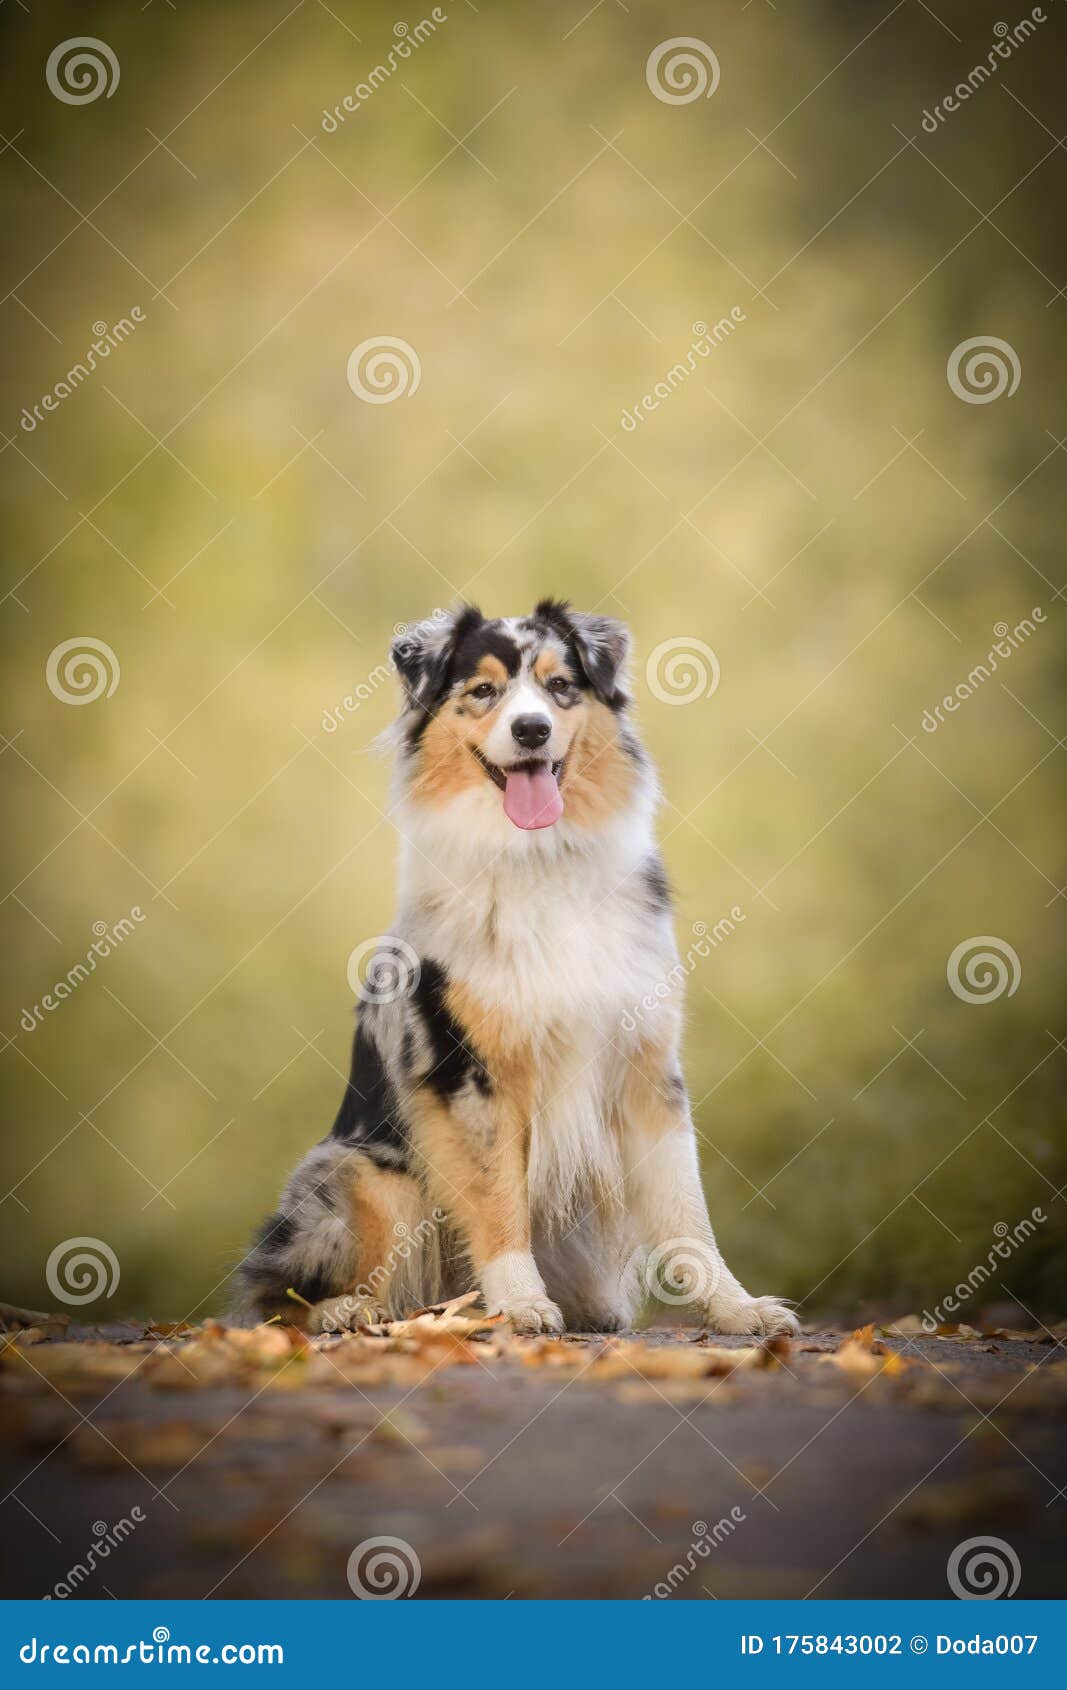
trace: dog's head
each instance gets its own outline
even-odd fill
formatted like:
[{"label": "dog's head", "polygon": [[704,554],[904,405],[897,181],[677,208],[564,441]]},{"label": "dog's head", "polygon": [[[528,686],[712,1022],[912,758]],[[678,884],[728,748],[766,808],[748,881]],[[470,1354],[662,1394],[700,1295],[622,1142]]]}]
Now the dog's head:
[{"label": "dog's head", "polygon": [[575,613],[563,602],[544,599],[529,617],[489,620],[473,605],[413,627],[395,640],[391,656],[405,688],[401,727],[405,792],[415,802],[430,807],[459,806],[471,824],[499,834],[500,818],[525,833],[550,828],[564,816],[579,826],[594,827],[625,806],[644,759],[624,721],[628,702],[624,673],[630,638],[622,623],[605,617]]}]

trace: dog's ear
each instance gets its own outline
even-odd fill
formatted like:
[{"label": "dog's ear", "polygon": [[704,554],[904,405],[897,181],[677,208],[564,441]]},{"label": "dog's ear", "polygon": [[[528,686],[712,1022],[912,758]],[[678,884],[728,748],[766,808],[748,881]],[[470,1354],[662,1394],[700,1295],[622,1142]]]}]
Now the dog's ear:
[{"label": "dog's ear", "polygon": [[432,709],[448,689],[453,656],[459,639],[484,619],[475,606],[462,606],[457,610],[438,613],[422,622],[409,625],[394,639],[389,655],[402,681],[407,703],[421,709]]},{"label": "dog's ear", "polygon": [[622,709],[629,701],[625,686],[627,665],[631,647],[630,633],[624,624],[615,619],[592,614],[583,614],[570,611],[569,615],[577,655],[589,684],[600,701],[613,710]]}]

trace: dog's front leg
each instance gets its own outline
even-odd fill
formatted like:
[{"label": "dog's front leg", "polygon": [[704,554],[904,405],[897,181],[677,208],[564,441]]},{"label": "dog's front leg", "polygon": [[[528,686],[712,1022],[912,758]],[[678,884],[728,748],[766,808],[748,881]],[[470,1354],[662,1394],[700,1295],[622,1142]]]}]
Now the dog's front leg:
[{"label": "dog's front leg", "polygon": [[696,1306],[710,1329],[723,1333],[763,1335],[798,1332],[800,1326],[790,1309],[772,1297],[751,1297],[725,1264],[716,1242],[701,1182],[694,1129],[673,1046],[652,1043],[631,1054],[622,1098],[622,1133],[627,1203],[638,1238],[644,1247],[642,1279],[644,1291],[666,1304]]},{"label": "dog's front leg", "polygon": [[505,1314],[518,1332],[560,1334],[565,1326],[561,1310],[549,1297],[532,1252],[528,1172],[531,1118],[515,1088],[497,1084],[489,1097],[468,1087],[447,1101],[422,1098],[418,1112],[418,1142],[426,1177],[437,1201],[446,1211],[466,1250],[488,1312]]}]

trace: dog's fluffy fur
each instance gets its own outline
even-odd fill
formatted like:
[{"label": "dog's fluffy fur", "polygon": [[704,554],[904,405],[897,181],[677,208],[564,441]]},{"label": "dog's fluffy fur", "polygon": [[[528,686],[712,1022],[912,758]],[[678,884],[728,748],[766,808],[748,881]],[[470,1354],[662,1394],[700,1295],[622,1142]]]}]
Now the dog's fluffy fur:
[{"label": "dog's fluffy fur", "polygon": [[[621,623],[544,600],[529,618],[488,620],[471,606],[412,629],[392,649],[405,697],[398,725],[395,808],[402,845],[399,912],[365,980],[347,1090],[331,1133],[299,1165],[241,1269],[235,1318],[250,1322],[281,1311],[315,1330],[332,1330],[378,1315],[396,1316],[477,1284],[490,1311],[501,1311],[524,1333],[628,1328],[649,1291],[696,1305],[705,1324],[720,1332],[762,1334],[796,1330],[795,1316],[776,1299],[749,1296],[721,1259],[708,1217],[687,1096],[679,1065],[681,996],[667,885],[652,833],[657,780],[631,723],[624,680],[629,637]],[[647,998],[659,1006],[650,1016],[632,1013]]]}]

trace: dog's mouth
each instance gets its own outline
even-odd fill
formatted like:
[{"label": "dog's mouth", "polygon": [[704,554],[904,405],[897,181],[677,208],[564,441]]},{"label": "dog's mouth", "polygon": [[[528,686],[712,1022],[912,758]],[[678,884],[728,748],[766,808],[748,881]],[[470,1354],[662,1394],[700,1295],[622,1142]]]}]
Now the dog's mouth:
[{"label": "dog's mouth", "polygon": [[565,763],[530,759],[505,768],[494,765],[473,747],[473,754],[485,773],[504,794],[503,807],[508,819],[518,828],[528,831],[549,827],[560,819],[564,807],[559,785]]}]

